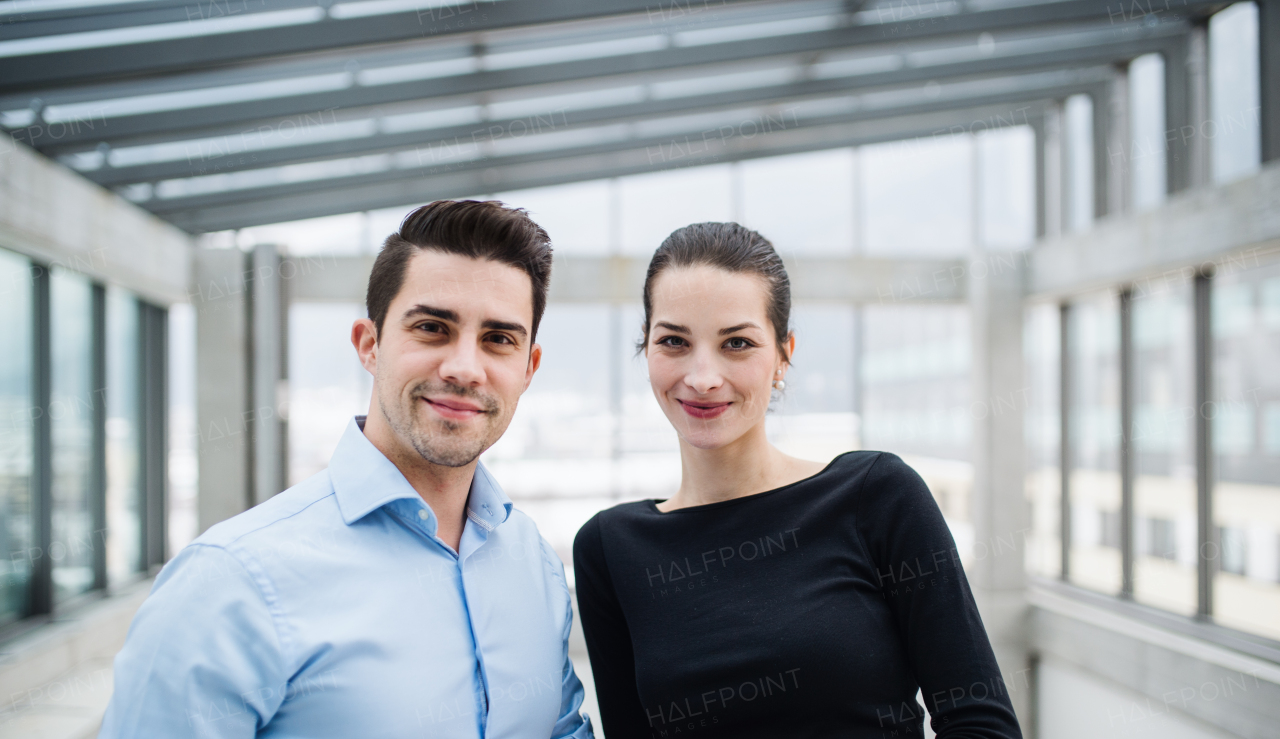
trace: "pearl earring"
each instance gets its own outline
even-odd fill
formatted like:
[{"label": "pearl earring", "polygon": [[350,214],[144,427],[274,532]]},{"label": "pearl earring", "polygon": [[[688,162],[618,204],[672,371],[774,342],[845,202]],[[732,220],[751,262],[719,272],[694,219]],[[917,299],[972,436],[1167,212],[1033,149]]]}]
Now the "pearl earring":
[{"label": "pearl earring", "polygon": [[[780,391],[785,390],[786,384],[782,379],[776,379],[772,384],[774,389],[776,389]],[[776,374],[780,376],[782,375],[782,369],[778,369]]]}]

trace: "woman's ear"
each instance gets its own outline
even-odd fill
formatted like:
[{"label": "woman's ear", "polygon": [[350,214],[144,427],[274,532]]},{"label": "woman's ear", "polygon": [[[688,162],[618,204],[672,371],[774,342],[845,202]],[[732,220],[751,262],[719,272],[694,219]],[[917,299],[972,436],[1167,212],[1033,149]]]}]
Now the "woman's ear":
[{"label": "woman's ear", "polygon": [[786,340],[786,358],[783,363],[789,367],[790,363],[790,358],[794,356],[794,352],[796,344],[796,341],[794,332],[788,332]]}]

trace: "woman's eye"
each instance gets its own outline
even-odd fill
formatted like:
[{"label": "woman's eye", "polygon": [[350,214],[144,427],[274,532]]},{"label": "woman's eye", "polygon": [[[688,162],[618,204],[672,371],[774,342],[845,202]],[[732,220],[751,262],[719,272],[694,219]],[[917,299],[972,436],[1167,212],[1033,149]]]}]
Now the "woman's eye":
[{"label": "woman's eye", "polygon": [[734,337],[726,341],[725,347],[731,349],[742,349],[749,348],[751,345],[749,341],[740,337]]},{"label": "woman's eye", "polygon": [[684,341],[681,337],[675,336],[668,336],[660,339],[655,343],[660,345],[674,347],[680,347],[685,345]]}]

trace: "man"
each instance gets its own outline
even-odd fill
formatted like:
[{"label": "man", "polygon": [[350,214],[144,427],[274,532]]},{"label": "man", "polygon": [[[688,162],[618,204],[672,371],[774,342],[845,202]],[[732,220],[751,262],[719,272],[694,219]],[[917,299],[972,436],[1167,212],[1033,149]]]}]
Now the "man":
[{"label": "man", "polygon": [[566,655],[572,608],[561,564],[527,516],[518,512],[477,458],[502,435],[540,363],[541,349],[534,341],[546,301],[552,254],[547,234],[522,212],[494,202],[439,201],[415,210],[387,240],[373,267],[367,294],[368,317],[353,324],[351,338],[363,365],[375,378],[369,413],[350,423],[326,471],[209,530],[167,564],[131,626],[127,642],[115,662],[115,693],[105,717],[101,737],[290,737],[358,739],[369,737],[591,737],[590,723],[578,714],[584,691]]}]

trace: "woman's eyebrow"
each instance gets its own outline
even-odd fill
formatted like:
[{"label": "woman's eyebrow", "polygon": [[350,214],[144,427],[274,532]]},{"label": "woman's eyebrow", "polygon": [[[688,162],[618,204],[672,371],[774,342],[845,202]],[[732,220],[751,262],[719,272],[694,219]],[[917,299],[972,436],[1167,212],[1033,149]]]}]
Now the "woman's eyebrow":
[{"label": "woman's eyebrow", "polygon": [[687,326],[678,325],[667,322],[659,322],[655,325],[660,328],[664,328],[679,333],[690,334],[691,330]]},{"label": "woman's eyebrow", "polygon": [[760,328],[757,324],[751,322],[747,322],[735,326],[724,328],[719,331],[719,335],[727,335],[748,328]]}]

